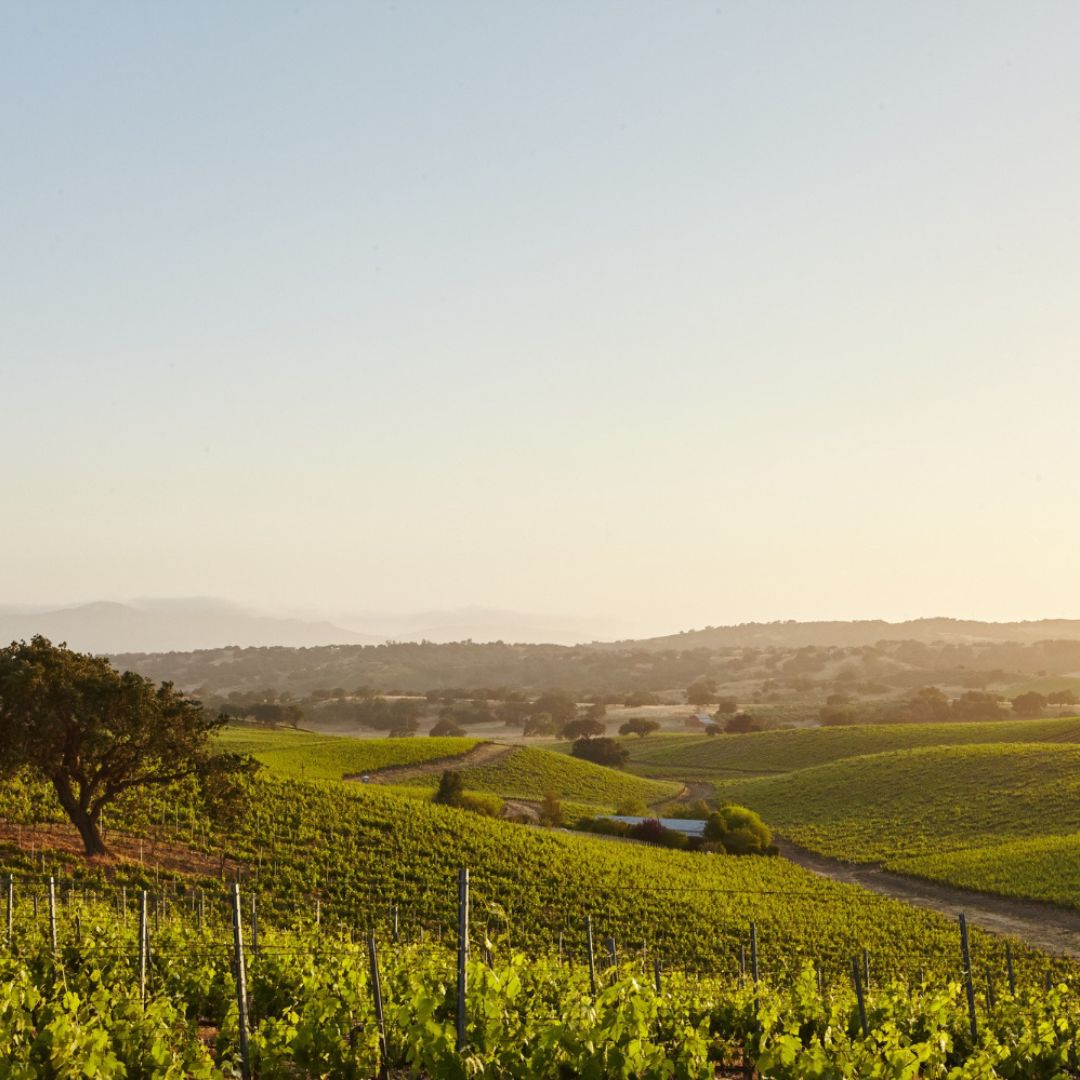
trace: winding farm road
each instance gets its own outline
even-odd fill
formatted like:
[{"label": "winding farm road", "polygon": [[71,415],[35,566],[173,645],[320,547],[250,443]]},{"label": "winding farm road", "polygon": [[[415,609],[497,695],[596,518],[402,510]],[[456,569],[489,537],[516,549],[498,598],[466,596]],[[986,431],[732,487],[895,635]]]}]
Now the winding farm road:
[{"label": "winding farm road", "polygon": [[489,764],[502,759],[519,750],[517,746],[488,742],[483,742],[462,754],[430,760],[412,765],[392,766],[359,774],[344,775],[343,780],[359,780],[366,775],[371,783],[392,784],[419,776],[435,774],[440,774],[444,771],[458,771],[466,768]]},{"label": "winding farm road", "polygon": [[1080,912],[1043,902],[1009,898],[950,886],[888,871],[875,864],[855,864],[817,854],[779,837],[773,838],[784,858],[812,872],[841,882],[859,885],[869,890],[953,917],[962,911],[970,924],[990,932],[1018,937],[1034,947],[1049,953],[1080,958]]}]

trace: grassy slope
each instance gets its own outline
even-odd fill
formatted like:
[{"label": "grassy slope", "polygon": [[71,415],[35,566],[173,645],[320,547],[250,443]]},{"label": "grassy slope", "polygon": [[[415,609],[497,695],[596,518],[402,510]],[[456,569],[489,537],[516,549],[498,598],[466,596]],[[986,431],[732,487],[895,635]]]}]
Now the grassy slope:
[{"label": "grassy slope", "polygon": [[925,725],[867,725],[774,731],[732,736],[674,735],[622,740],[631,754],[630,768],[642,775],[667,776],[688,780],[786,772],[857,756],[920,747],[983,743],[1054,742],[1080,742],[1080,717],[1061,719]]},{"label": "grassy slope", "polygon": [[467,739],[418,737],[402,739],[359,739],[342,736],[319,735],[300,731],[229,727],[219,733],[218,742],[225,749],[254,756],[276,775],[307,779],[340,780],[344,776],[391,766],[420,764],[435,759],[458,756],[473,748],[481,740]]},{"label": "grassy slope", "polygon": [[[533,747],[521,747],[499,761],[462,770],[466,787],[472,790],[492,791],[507,797],[534,800],[542,799],[547,792],[553,791],[564,799],[609,809],[626,800],[639,800],[648,804],[671,798],[679,793],[682,785],[644,779],[564,755]],[[426,775],[411,782],[417,785],[435,787],[439,776]]]},{"label": "grassy slope", "polygon": [[1080,878],[1080,868],[1054,867],[1053,856],[1077,852],[1080,829],[1080,746],[1041,744],[1002,744],[949,747],[930,747],[849,759],[777,776],[721,784],[724,795],[755,808],[786,836],[815,850],[854,861],[881,861],[890,867],[975,888],[985,888],[1011,895],[1077,903],[1076,894],[1068,896],[1068,883]]}]

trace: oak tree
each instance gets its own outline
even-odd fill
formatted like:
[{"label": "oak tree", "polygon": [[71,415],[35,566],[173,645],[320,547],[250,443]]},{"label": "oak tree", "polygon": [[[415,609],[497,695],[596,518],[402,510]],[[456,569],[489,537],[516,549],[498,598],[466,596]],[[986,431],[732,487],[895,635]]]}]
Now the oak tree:
[{"label": "oak tree", "polygon": [[79,832],[87,855],[108,855],[99,827],[103,808],[131,789],[173,783],[199,774],[210,775],[216,771],[209,739],[226,718],[211,715],[168,682],[158,685],[137,673],[117,671],[107,659],[69,650],[65,645],[53,646],[45,637],[35,636],[31,642],[15,642],[0,651],[0,775],[28,770],[51,784],[63,809]]}]

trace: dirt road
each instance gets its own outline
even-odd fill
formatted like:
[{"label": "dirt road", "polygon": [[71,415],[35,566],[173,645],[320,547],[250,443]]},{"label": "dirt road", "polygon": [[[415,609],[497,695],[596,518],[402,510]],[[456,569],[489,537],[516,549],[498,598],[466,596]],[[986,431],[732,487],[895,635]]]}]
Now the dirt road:
[{"label": "dirt road", "polygon": [[485,741],[463,754],[435,759],[413,765],[392,766],[362,774],[344,775],[343,780],[360,780],[362,776],[367,775],[370,783],[393,784],[419,776],[440,774],[444,771],[457,771],[498,761],[517,751],[519,747]]},{"label": "dirt road", "polygon": [[949,886],[887,871],[875,864],[854,864],[816,854],[779,837],[773,837],[782,856],[815,873],[838,881],[860,885],[866,889],[951,916],[964,912],[970,924],[991,932],[1015,936],[1046,952],[1080,958],[1080,913],[1046,903],[1008,898]]}]

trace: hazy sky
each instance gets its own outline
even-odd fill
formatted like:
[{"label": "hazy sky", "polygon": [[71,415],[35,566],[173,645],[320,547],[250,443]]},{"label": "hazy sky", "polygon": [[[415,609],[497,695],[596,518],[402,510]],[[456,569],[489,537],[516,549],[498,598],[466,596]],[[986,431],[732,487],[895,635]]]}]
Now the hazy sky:
[{"label": "hazy sky", "polygon": [[0,7],[0,454],[0,603],[210,593],[271,608],[410,610],[472,604],[614,617],[635,633],[754,619],[950,614],[981,617],[1080,616],[1080,4],[1068,2],[700,3],[123,3],[8,3]]}]

